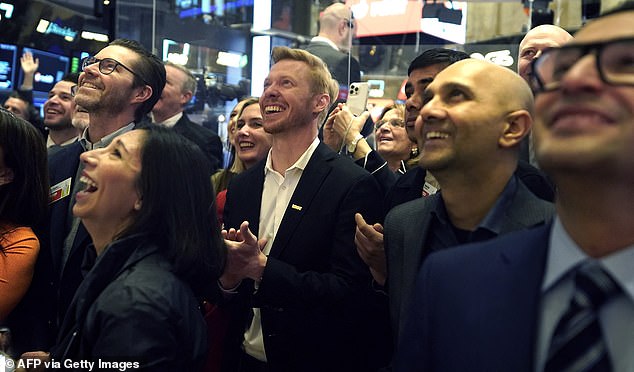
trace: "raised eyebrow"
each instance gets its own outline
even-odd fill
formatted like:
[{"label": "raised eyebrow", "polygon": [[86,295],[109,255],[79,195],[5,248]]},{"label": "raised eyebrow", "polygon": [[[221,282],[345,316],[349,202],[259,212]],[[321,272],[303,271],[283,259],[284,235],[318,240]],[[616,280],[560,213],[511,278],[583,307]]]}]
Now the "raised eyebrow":
[{"label": "raised eyebrow", "polygon": [[424,78],[417,81],[416,84],[421,85],[428,84],[432,82],[433,80],[432,76],[427,78]]},{"label": "raised eyebrow", "polygon": [[441,91],[445,92],[455,90],[459,90],[467,94],[468,95],[472,95],[472,93],[471,89],[467,86],[463,84],[455,82],[450,82],[441,87]]},{"label": "raised eyebrow", "polygon": [[117,147],[121,147],[126,153],[130,153],[129,152],[125,145],[120,139],[116,139],[113,143],[114,146]]}]

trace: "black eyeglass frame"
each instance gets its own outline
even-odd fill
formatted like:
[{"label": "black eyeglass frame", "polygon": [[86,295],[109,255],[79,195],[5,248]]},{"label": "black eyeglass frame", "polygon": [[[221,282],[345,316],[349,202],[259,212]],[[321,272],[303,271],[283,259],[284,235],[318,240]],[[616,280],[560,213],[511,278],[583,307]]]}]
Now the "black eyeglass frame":
[{"label": "black eyeglass frame", "polygon": [[[93,56],[87,56],[81,62],[81,67],[83,72],[86,67],[98,63],[98,70],[104,75],[108,75],[115,71],[118,65],[131,73],[136,77],[140,79],[145,85],[149,85],[139,74],[135,72],[131,69],[120,62],[112,58],[107,58],[99,59]],[[114,67],[110,69],[104,69],[104,62],[114,62]]]},{"label": "black eyeglass frame", "polygon": [[354,29],[355,25],[354,24],[354,19],[353,17],[351,18],[342,18],[342,20],[346,21],[346,24],[350,29]]},{"label": "black eyeglass frame", "polygon": [[[393,127],[396,127],[405,128],[406,125],[404,120],[402,119],[395,118],[388,120],[384,120],[382,119],[377,122],[374,126],[375,131],[380,129],[383,125],[388,124]],[[400,123],[398,124],[394,124],[392,123]]]},{"label": "black eyeglass frame", "polygon": [[549,88],[539,72],[541,67],[548,58],[554,58],[552,54],[564,50],[580,50],[576,60],[567,68],[566,73],[581,59],[590,53],[594,53],[596,68],[602,81],[606,84],[620,86],[634,86],[634,76],[631,83],[620,81],[615,81],[607,76],[602,67],[602,53],[608,47],[614,44],[626,42],[632,42],[634,45],[634,38],[630,37],[626,38],[621,38],[608,41],[582,44],[565,45],[561,47],[551,48],[544,50],[540,56],[532,61],[531,66],[531,72],[529,76],[531,88],[537,93],[552,91],[556,90],[560,88],[561,78],[556,82],[551,82]]}]

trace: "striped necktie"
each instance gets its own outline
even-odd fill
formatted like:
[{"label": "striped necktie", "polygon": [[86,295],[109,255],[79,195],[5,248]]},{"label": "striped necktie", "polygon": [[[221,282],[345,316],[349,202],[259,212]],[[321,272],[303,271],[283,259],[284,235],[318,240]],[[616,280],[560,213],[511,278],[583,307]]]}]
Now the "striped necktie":
[{"label": "striped necktie", "polygon": [[575,291],[571,299],[569,307],[556,326],[551,343],[544,371],[549,372],[585,372],[612,371],[611,363],[603,336],[598,317],[599,308],[620,291],[619,287],[609,275],[596,263],[589,262],[580,266],[575,273]]}]

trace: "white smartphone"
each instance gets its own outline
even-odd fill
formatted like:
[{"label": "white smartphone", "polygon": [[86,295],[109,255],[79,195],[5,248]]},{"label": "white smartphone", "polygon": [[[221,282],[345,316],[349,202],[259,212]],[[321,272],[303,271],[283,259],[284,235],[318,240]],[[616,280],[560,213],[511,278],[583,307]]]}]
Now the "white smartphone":
[{"label": "white smartphone", "polygon": [[367,82],[354,82],[350,84],[348,96],[346,104],[352,113],[357,116],[366,110],[367,106],[367,102],[369,93],[369,86]]}]

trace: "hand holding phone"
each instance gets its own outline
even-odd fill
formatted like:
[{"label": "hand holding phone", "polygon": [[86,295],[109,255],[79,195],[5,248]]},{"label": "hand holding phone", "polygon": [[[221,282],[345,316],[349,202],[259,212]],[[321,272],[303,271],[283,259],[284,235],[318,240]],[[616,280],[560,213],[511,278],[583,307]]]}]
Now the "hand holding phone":
[{"label": "hand holding phone", "polygon": [[349,109],[356,117],[366,110],[367,105],[367,101],[369,93],[369,87],[367,82],[354,82],[350,84],[348,98],[346,104]]}]

